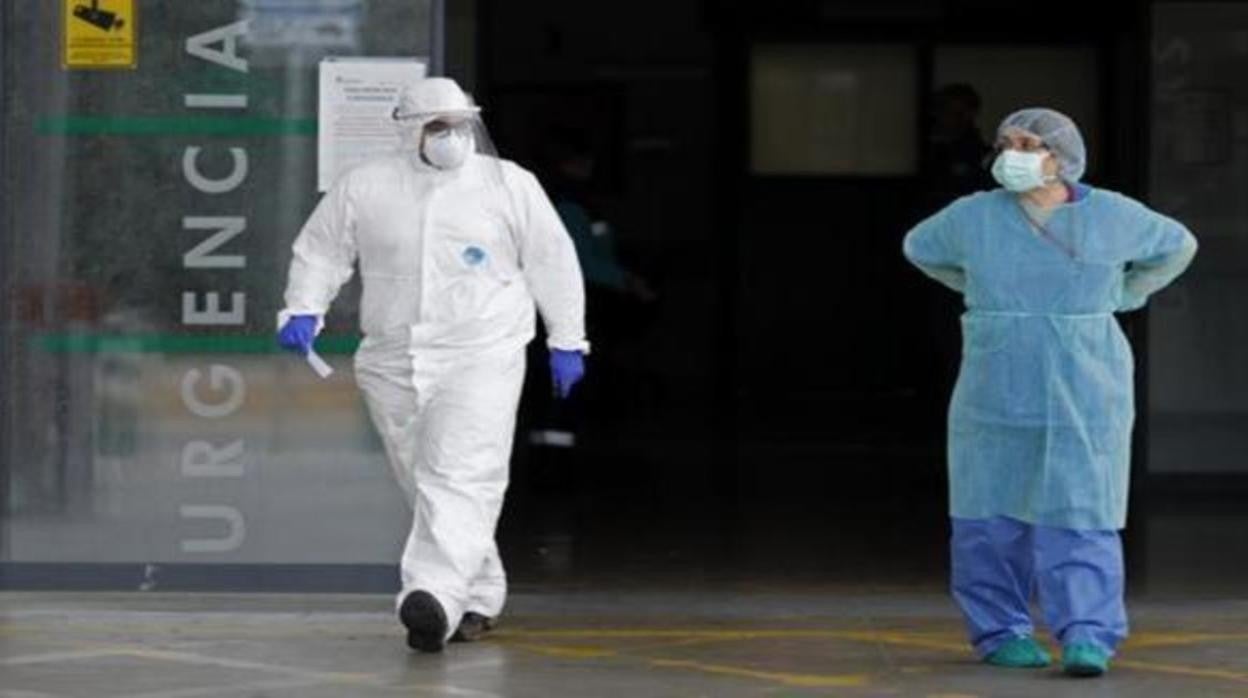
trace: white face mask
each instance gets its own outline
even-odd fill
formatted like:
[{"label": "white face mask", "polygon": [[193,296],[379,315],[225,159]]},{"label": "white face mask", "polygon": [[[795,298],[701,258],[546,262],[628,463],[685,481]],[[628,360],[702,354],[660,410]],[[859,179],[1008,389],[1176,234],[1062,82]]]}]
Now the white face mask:
[{"label": "white face mask", "polygon": [[993,163],[992,172],[994,179],[1003,187],[1012,192],[1020,193],[1033,190],[1044,186],[1057,178],[1053,176],[1045,176],[1043,172],[1043,163],[1048,154],[1044,152],[1026,152],[1007,148],[1001,152]]},{"label": "white face mask", "polygon": [[470,136],[464,135],[457,131],[452,130],[444,133],[427,136],[424,141],[423,154],[428,163],[439,169],[446,170],[453,170],[462,166],[472,149],[472,140]]}]

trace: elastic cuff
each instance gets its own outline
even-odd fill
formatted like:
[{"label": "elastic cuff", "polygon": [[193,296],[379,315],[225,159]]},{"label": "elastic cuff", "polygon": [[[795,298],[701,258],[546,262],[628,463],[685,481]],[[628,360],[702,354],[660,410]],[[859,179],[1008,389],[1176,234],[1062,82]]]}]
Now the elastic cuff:
[{"label": "elastic cuff", "polygon": [[572,351],[581,353],[587,356],[590,352],[590,343],[585,340],[568,341],[563,339],[557,340],[552,338],[547,341],[547,348],[551,350]]}]

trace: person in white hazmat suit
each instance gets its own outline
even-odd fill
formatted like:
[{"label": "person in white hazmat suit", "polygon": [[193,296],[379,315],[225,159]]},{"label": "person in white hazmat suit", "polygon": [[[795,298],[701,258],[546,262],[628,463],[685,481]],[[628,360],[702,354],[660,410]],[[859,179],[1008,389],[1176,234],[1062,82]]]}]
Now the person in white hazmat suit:
[{"label": "person in white hazmat suit", "polygon": [[364,338],[355,356],[355,375],[396,477],[413,508],[412,526],[402,556],[398,611],[412,649],[437,653],[447,641],[475,639],[490,628],[505,604],[506,580],[494,538],[505,491],[517,410],[525,368],[525,347],[535,335],[535,304],[547,331],[555,393],[564,398],[585,373],[584,286],[573,243],[534,174],[493,154],[477,108],[453,80],[431,77],[404,89],[394,113],[403,144],[399,152],[351,169],[322,199],[296,239],[277,339],[284,348],[307,355],[333,299],[358,263],[362,280],[361,323]]}]

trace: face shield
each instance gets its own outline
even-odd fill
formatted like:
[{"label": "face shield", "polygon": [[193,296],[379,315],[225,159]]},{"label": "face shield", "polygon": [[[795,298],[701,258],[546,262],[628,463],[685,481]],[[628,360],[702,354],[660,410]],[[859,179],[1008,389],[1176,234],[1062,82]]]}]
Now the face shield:
[{"label": "face shield", "polygon": [[[438,114],[414,116],[401,116],[396,111],[394,119],[399,132],[401,149],[422,157],[424,164],[440,169],[456,169],[459,164],[438,162],[448,154],[457,151],[462,155],[458,159],[460,164],[473,154],[497,158],[497,152],[483,123],[478,115],[452,114]],[[429,151],[440,154],[429,159]]]},{"label": "face shield", "polygon": [[391,116],[399,135],[400,149],[416,171],[430,175],[447,174],[472,178],[489,188],[504,186],[503,168],[493,141],[480,116],[481,110],[452,79],[437,77],[417,81],[404,88]]},{"label": "face shield", "polygon": [[405,111],[402,103],[393,111],[393,119],[399,132],[401,149],[419,171],[456,172],[468,168],[481,172],[493,182],[502,183],[501,167],[497,151],[476,107],[466,105],[461,108],[425,112]]}]

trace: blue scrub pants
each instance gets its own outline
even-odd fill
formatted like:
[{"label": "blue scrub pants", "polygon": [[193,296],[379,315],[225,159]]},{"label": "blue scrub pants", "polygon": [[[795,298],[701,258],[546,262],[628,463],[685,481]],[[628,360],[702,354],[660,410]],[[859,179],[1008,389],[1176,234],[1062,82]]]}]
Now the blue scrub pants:
[{"label": "blue scrub pants", "polygon": [[1003,517],[987,519],[952,519],[952,593],[964,616],[972,644],[979,656],[986,657],[1014,637],[1035,635],[1028,602],[1036,595],[1047,625],[1060,644],[1091,643],[1112,655],[1129,633],[1124,600],[1125,579],[1121,541],[1117,531],[1088,531],[1038,526]]}]

